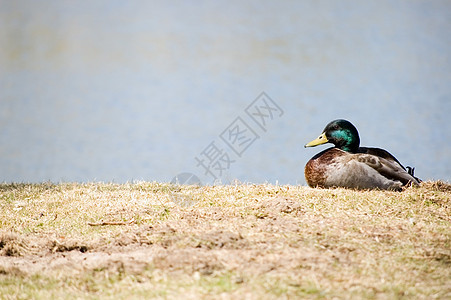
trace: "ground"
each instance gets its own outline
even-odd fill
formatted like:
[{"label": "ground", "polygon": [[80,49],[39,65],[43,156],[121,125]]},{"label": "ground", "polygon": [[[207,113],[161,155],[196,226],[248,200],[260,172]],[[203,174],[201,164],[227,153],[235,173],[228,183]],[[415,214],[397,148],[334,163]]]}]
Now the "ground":
[{"label": "ground", "polygon": [[0,299],[141,299],[153,298],[176,299],[219,299],[365,298],[384,299],[391,298],[438,299],[451,298],[451,185],[441,182],[427,182],[418,187],[410,187],[401,192],[375,191],[358,191],[346,189],[315,189],[302,186],[256,185],[242,184],[218,186],[181,186],[152,182],[140,182],[131,184],[92,183],[88,184],[0,184]]}]

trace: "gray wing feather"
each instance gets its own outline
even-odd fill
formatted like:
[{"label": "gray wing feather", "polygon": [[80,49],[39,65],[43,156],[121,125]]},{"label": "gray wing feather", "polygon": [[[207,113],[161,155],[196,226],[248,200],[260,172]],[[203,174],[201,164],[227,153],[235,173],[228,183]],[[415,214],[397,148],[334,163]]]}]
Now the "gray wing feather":
[{"label": "gray wing feather", "polygon": [[374,169],[379,173],[388,179],[397,180],[401,182],[405,185],[411,182],[415,184],[419,182],[412,176],[399,164],[393,161],[380,157],[368,154],[360,154],[358,157],[358,161],[367,165]]}]

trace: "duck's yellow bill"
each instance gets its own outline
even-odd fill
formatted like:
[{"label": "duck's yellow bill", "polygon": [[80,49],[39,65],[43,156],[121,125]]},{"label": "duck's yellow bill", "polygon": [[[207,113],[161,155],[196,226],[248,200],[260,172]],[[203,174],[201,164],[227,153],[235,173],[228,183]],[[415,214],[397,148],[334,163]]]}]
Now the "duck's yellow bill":
[{"label": "duck's yellow bill", "polygon": [[304,145],[306,146],[303,147],[313,147],[319,145],[324,144],[328,142],[328,140],[325,133],[322,133],[318,138]]}]

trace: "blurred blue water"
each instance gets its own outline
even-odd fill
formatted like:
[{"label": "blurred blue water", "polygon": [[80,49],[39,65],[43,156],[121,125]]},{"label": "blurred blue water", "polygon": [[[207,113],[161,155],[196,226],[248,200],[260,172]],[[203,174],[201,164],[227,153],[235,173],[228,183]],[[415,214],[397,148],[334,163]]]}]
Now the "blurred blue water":
[{"label": "blurred blue water", "polygon": [[[325,147],[304,149],[303,145],[320,134],[325,125],[332,119],[346,118],[358,127],[363,145],[384,147],[405,164],[415,166],[417,175],[424,179],[451,180],[451,127],[448,120],[451,110],[451,5],[449,1],[291,1],[212,1],[95,1],[79,3],[68,1],[0,1],[0,181],[115,181],[150,180],[169,181],[180,172],[194,172],[204,183],[212,180],[194,159],[213,141],[225,151],[230,151],[218,136],[240,115],[260,136],[241,157],[231,154],[234,161],[220,179],[224,182],[235,179],[245,182],[262,182],[304,184],[303,168],[308,159]],[[265,133],[247,118],[244,109],[264,90],[283,110],[285,114],[271,121]]]}]

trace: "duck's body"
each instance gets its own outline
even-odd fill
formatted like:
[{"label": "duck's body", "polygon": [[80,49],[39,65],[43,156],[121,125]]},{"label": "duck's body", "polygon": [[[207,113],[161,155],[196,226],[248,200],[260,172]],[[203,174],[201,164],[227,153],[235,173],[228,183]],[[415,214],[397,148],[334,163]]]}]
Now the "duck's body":
[{"label": "duck's body", "polygon": [[351,123],[345,120],[335,120],[327,125],[321,136],[317,139],[307,144],[306,147],[311,147],[329,142],[333,143],[335,147],[327,149],[319,153],[309,160],[305,167],[305,177],[309,186],[314,187],[341,187],[361,189],[372,189],[401,190],[402,186],[409,184],[417,184],[421,181],[413,176],[413,172],[408,172],[395,157],[385,150],[376,148],[359,147],[359,138],[357,130]]}]

